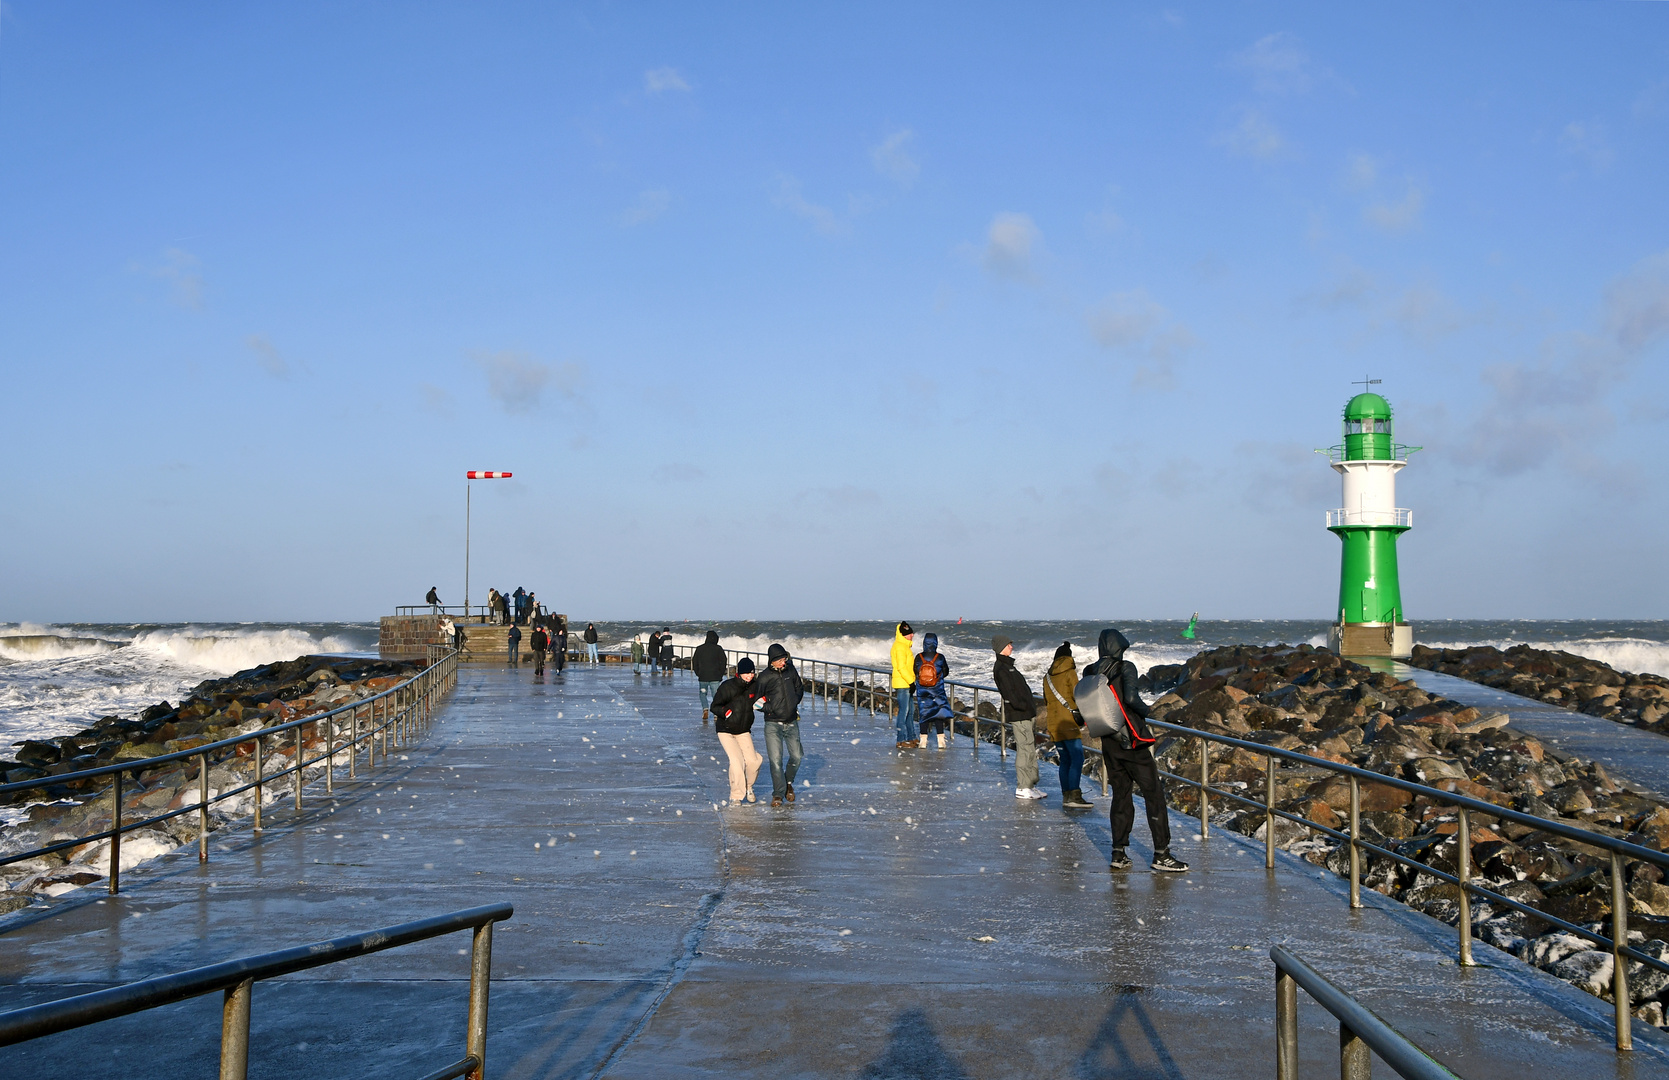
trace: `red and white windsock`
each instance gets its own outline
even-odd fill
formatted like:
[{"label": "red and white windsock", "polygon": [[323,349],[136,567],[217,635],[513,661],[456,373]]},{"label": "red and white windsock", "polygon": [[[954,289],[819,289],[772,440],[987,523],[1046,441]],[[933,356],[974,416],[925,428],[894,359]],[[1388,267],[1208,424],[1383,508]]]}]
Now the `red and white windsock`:
[{"label": "red and white windsock", "polygon": [[466,479],[480,479],[511,478],[513,473],[506,471],[476,471],[472,470],[467,472]]}]

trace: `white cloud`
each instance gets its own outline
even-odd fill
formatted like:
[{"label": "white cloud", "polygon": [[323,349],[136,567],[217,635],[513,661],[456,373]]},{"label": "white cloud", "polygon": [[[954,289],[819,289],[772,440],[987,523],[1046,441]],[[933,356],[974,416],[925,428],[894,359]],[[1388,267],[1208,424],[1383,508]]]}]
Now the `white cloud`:
[{"label": "white cloud", "polygon": [[1142,289],[1113,294],[1090,311],[1088,316],[1091,332],[1099,343],[1108,349],[1141,357],[1144,361],[1135,371],[1133,380],[1135,387],[1147,389],[1169,389],[1174,383],[1174,365],[1197,344],[1197,339],[1187,326],[1171,319],[1169,311]]},{"label": "white cloud", "polygon": [[1263,94],[1301,94],[1309,90],[1313,82],[1311,62],[1297,37],[1289,32],[1283,31],[1267,35],[1233,58],[1232,66],[1250,75],[1255,89]]},{"label": "white cloud", "polygon": [[676,69],[669,66],[652,69],[645,72],[645,91],[650,94],[659,94],[666,91],[683,92],[691,92],[691,87]]},{"label": "white cloud", "polygon": [[1023,213],[1003,212],[995,215],[989,227],[982,262],[988,270],[1001,276],[1024,280],[1030,277],[1033,254],[1040,241],[1040,232],[1030,216]]},{"label": "white cloud", "polygon": [[904,187],[909,187],[919,175],[920,166],[909,151],[916,136],[910,128],[903,128],[886,137],[882,142],[870,150],[871,160],[877,172]]},{"label": "white cloud", "polygon": [[1602,126],[1598,121],[1582,122],[1572,121],[1566,125],[1559,136],[1558,144],[1562,153],[1585,160],[1595,173],[1606,172],[1615,157]]},{"label": "white cloud", "polygon": [[1411,184],[1403,198],[1394,202],[1384,201],[1370,203],[1364,210],[1364,217],[1369,223],[1382,230],[1391,233],[1407,232],[1420,226],[1425,202],[1425,193],[1419,186]]},{"label": "white cloud", "polygon": [[785,174],[778,174],[770,183],[773,204],[809,221],[818,232],[827,236],[839,235],[846,231],[846,227],[830,208],[812,202],[805,198],[798,178]]},{"label": "white cloud", "polygon": [[1271,158],[1285,148],[1286,142],[1282,134],[1269,117],[1262,109],[1247,106],[1241,108],[1238,122],[1233,128],[1219,137],[1218,141],[1229,148],[1231,152],[1244,156],[1262,159]]},{"label": "white cloud", "polygon": [[666,212],[670,205],[671,199],[670,192],[665,189],[650,189],[640,193],[636,203],[622,212],[620,219],[622,224],[629,227],[644,224],[657,218]]},{"label": "white cloud", "polygon": [[130,269],[144,273],[169,283],[171,300],[179,306],[193,310],[201,310],[204,306],[204,281],[198,269],[199,261],[194,255],[179,248],[169,247],[162,252],[162,263],[155,265],[132,264]]},{"label": "white cloud", "polygon": [[255,355],[257,365],[273,377],[283,379],[290,375],[290,367],[283,357],[264,334],[257,334],[248,335],[245,343]]},{"label": "white cloud", "polygon": [[584,380],[584,368],[577,363],[547,364],[522,351],[505,350],[494,353],[477,353],[473,359],[487,377],[489,394],[509,413],[529,412],[536,408],[545,389],[549,386],[568,399],[578,402],[580,389]]}]

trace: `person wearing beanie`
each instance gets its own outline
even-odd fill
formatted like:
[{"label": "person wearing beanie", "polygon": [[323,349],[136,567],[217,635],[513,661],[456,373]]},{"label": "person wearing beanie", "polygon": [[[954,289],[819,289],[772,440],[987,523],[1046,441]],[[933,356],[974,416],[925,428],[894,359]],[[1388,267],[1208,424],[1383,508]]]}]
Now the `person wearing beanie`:
[{"label": "person wearing beanie", "polygon": [[772,643],[767,651],[768,667],[757,678],[758,692],[763,700],[766,755],[770,765],[773,790],[772,807],[796,801],[792,783],[803,757],[798,706],[804,695],[804,685],[786,649],[780,643]]},{"label": "person wearing beanie", "polygon": [[894,714],[897,749],[915,748],[920,745],[913,690],[915,685],[913,640],[914,630],[907,621],[901,621],[897,625],[890,655],[892,670],[891,684],[896,700]]},{"label": "person wearing beanie", "polygon": [[751,734],[755,705],[760,699],[752,660],[745,657],[738,661],[735,676],[724,681],[713,695],[711,703],[715,730],[727,755],[729,770],[730,800],[732,804],[756,802],[752,789],[763,760],[755,747]]},{"label": "person wearing beanie", "polygon": [[1081,781],[1084,753],[1082,738],[1083,722],[1077,710],[1075,691],[1077,672],[1070,642],[1065,642],[1057,649],[1044,679],[1045,723],[1047,734],[1056,746],[1059,758],[1059,773],[1064,809],[1090,809],[1094,805],[1085,798],[1081,790]]},{"label": "person wearing beanie", "polygon": [[1037,786],[1039,775],[1034,725],[1036,705],[1028,682],[1015,666],[1012,656],[1013,646],[1011,639],[1003,635],[996,635],[991,643],[996,654],[993,674],[996,686],[1002,696],[1004,721],[1014,737],[1017,786],[1015,796],[1024,800],[1040,800],[1047,796]]}]

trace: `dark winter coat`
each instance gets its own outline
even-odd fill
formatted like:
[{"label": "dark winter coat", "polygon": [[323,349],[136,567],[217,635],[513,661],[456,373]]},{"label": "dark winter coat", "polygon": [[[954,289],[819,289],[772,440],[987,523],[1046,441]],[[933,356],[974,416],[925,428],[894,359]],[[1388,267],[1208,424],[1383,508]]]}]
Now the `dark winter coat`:
[{"label": "dark winter coat", "polygon": [[709,630],[705,642],[693,651],[691,666],[697,679],[706,683],[724,679],[728,670],[728,661],[727,654],[718,643],[719,637],[717,632]]},{"label": "dark winter coat", "polygon": [[516,626],[511,626],[507,636],[508,643],[512,646],[518,645],[522,636],[521,631]]},{"label": "dark winter coat", "polygon": [[530,642],[532,649],[537,652],[545,652],[549,646],[549,639],[546,631],[542,628],[538,628],[533,631]]},{"label": "dark winter coat", "polygon": [[1150,711],[1137,690],[1138,674],[1134,664],[1123,658],[1130,642],[1117,630],[1109,628],[1102,631],[1098,641],[1099,659],[1086,669],[1086,677],[1091,670],[1099,673],[1122,704],[1134,730],[1132,740],[1136,746],[1151,745],[1156,740],[1146,722]]},{"label": "dark winter coat", "polygon": [[715,692],[711,705],[716,732],[732,734],[744,734],[750,732],[754,721],[754,704],[760,697],[759,680],[758,676],[750,682],[736,676],[725,680]]},{"label": "dark winter coat", "polygon": [[583,639],[586,644],[596,644],[599,639],[597,631],[593,625],[589,625],[584,632]]},{"label": "dark winter coat", "polygon": [[764,699],[765,719],[769,721],[792,722],[798,719],[797,707],[804,695],[804,685],[790,658],[780,671],[769,665],[781,658],[787,658],[789,654],[780,644],[772,644],[768,651],[768,665],[760,671],[755,680],[759,695]]},{"label": "dark winter coat", "polygon": [[[954,713],[949,700],[948,689],[945,684],[949,669],[947,660],[937,649],[938,642],[935,634],[929,633],[923,636],[923,653],[915,657],[913,670],[916,680],[914,695],[918,711],[918,719],[922,724],[941,721],[954,721]],[[919,674],[923,666],[932,663],[938,674],[938,684],[931,687],[921,686]]]},{"label": "dark winter coat", "polygon": [[676,658],[675,648],[672,636],[669,632],[662,637],[660,658],[663,666],[671,666]]},{"label": "dark winter coat", "polygon": [[1008,711],[1008,719],[1016,722],[1033,720],[1036,715],[1036,706],[1029,683],[1018,670],[1012,656],[997,654],[993,673],[996,686]]},{"label": "dark winter coat", "polygon": [[659,632],[653,632],[649,637],[647,645],[647,657],[652,662],[658,661],[660,656],[661,644],[661,637]]}]

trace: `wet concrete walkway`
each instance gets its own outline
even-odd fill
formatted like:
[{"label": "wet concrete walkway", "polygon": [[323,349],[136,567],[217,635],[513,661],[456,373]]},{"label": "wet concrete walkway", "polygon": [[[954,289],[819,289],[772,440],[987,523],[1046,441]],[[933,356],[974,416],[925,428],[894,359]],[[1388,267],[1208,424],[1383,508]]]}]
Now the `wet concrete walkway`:
[{"label": "wet concrete walkway", "polygon": [[1457,677],[1396,663],[1395,676],[1413,680],[1419,688],[1486,711],[1503,711],[1509,715],[1511,726],[1572,754],[1602,763],[1613,776],[1658,794],[1669,794],[1669,737],[1627,725],[1554,706]]},{"label": "wet concrete walkway", "polygon": [[[1273,1071],[1271,943],[1285,942],[1464,1076],[1669,1077],[1663,1040],[1643,1031],[1632,1056],[1611,1051],[1608,1006],[1480,945],[1495,964],[1461,972],[1452,962],[1453,930],[1369,893],[1370,909],[1350,914],[1338,879],[1283,854],[1273,875],[1263,871],[1260,847],[1231,834],[1198,841],[1186,818],[1172,816],[1191,874],[1161,878],[1146,872],[1145,824],[1137,824],[1137,872],[1109,875],[1105,810],[1069,817],[1057,799],[1023,804],[991,747],[895,753],[888,720],[810,708],[804,722],[807,757],[794,807],[726,806],[723,753],[699,717],[690,676],[648,677],[612,666],[536,681],[530,673],[468,667],[429,740],[386,773],[346,785],[302,814],[274,813],[267,834],[222,833],[206,868],[189,852],[130,875],[123,896],[66,906],[44,920],[0,922],[0,1008],[496,900],[517,906],[496,937],[488,1067],[493,1078],[706,1076],[997,1077],[1244,1077]],[[254,996],[253,1075],[416,1075],[457,1058],[462,1044],[467,937],[462,935],[259,985]],[[212,1076],[217,1052],[219,999],[206,999],[0,1051],[0,1075],[75,1078]],[[1301,1035],[1306,1076],[1337,1075],[1336,1025],[1306,1002]]]}]

